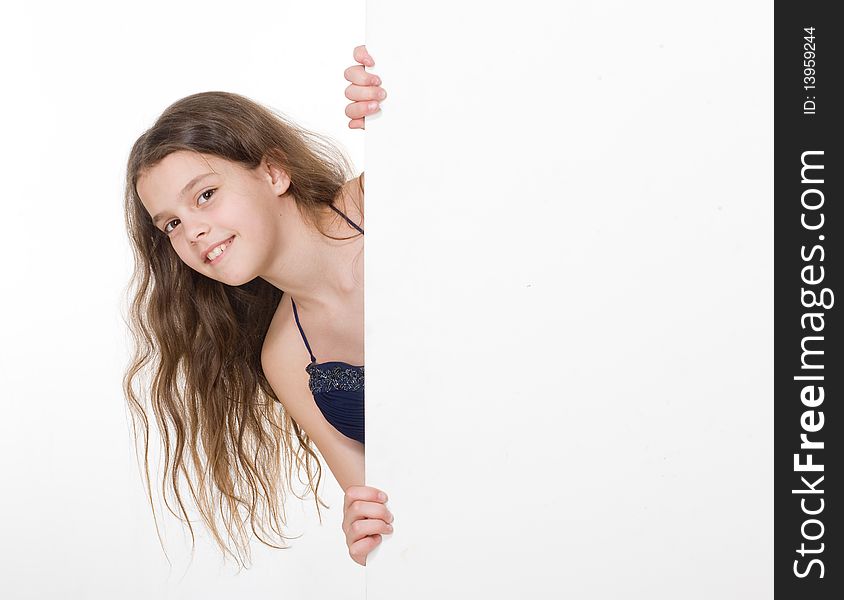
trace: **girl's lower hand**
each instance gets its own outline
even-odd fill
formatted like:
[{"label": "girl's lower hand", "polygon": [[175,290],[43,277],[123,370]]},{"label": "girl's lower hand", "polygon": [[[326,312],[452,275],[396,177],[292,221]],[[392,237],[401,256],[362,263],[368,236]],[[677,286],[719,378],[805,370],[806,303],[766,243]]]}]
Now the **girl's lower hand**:
[{"label": "girl's lower hand", "polygon": [[[367,486],[350,486],[345,491],[343,529],[351,558],[360,565],[366,566],[366,557],[382,540],[382,534],[388,534],[393,532],[392,522],[394,517],[385,506],[386,494],[375,488]],[[379,495],[383,495],[383,501]]]},{"label": "girl's lower hand", "polygon": [[350,119],[349,128],[358,128],[365,129],[365,115],[380,111],[380,101],[386,98],[386,92],[380,87],[381,81],[377,75],[366,72],[365,66],[374,67],[374,61],[367,51],[364,44],[355,48],[353,52],[354,59],[361,64],[348,67],[344,73],[345,79],[352,83],[346,88],[345,95],[348,99],[355,101],[346,106],[345,113]]}]

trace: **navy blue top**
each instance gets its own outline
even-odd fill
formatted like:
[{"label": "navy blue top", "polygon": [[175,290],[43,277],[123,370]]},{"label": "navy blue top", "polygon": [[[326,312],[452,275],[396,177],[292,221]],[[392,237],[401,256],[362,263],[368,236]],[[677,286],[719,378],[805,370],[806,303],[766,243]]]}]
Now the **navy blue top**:
[{"label": "navy blue top", "polygon": [[[291,296],[291,302],[296,322],[312,361],[305,369],[309,375],[309,387],[316,403],[328,422],[347,437],[365,444],[364,425],[364,365],[356,366],[340,361],[332,361],[317,363],[301,325],[295,303]],[[347,222],[363,234],[363,230],[335,207],[331,205],[333,209],[345,218]]]}]

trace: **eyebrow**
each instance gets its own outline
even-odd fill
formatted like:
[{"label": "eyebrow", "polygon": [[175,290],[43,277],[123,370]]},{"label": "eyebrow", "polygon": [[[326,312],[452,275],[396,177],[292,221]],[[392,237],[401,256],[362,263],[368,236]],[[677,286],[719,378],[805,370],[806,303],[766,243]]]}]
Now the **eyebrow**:
[{"label": "eyebrow", "polygon": [[[179,198],[183,197],[200,181],[204,178],[211,175],[215,175],[217,173],[210,172],[202,174],[195,177],[186,184],[179,194]],[[166,211],[157,214],[153,218],[153,223],[156,224],[168,213]]]}]

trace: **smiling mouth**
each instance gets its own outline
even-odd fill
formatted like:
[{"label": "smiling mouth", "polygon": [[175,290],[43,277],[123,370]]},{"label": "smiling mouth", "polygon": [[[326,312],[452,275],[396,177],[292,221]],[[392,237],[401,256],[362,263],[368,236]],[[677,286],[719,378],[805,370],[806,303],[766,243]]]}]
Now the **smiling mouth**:
[{"label": "smiling mouth", "polygon": [[215,255],[213,259],[209,260],[208,255],[204,256],[204,261],[208,264],[214,264],[218,262],[224,254],[228,252],[229,248],[233,241],[235,236],[233,236],[218,245],[218,249],[221,246],[225,246],[224,250]]}]

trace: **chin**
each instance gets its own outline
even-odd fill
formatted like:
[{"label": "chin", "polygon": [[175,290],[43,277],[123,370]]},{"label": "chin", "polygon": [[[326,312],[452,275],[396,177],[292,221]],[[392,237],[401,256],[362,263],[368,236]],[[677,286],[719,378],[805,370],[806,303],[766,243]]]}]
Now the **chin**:
[{"label": "chin", "polygon": [[248,283],[254,280],[255,276],[250,278],[244,278],[233,281],[225,281],[226,284],[234,287],[243,285]]},{"label": "chin", "polygon": [[233,276],[235,277],[215,278],[211,278],[232,287],[240,286],[250,282],[255,279],[255,276],[248,277],[240,276]]},{"label": "chin", "polygon": [[238,286],[250,280],[242,281],[233,280],[231,277],[222,277],[215,273],[210,273],[204,269],[194,269],[193,270],[207,278],[213,281],[215,281],[231,286]]}]

